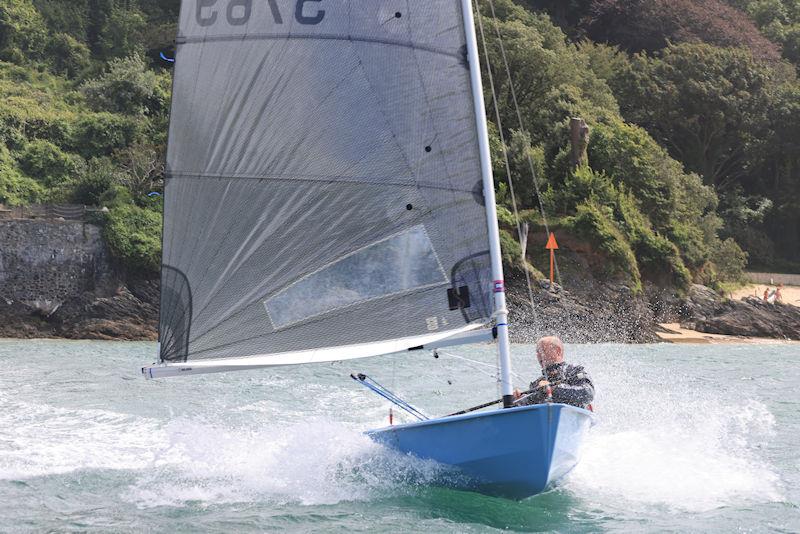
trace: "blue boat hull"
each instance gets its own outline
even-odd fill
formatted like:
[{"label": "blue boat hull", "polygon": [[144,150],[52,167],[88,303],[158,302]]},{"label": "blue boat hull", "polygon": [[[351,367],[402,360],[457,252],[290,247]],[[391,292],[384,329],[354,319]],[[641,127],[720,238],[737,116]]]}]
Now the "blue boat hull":
[{"label": "blue boat hull", "polygon": [[366,433],[375,441],[405,453],[454,467],[464,475],[456,485],[462,488],[505,497],[520,499],[542,492],[570,471],[578,463],[581,441],[596,417],[589,411],[562,404],[544,404],[468,414],[388,427]]}]

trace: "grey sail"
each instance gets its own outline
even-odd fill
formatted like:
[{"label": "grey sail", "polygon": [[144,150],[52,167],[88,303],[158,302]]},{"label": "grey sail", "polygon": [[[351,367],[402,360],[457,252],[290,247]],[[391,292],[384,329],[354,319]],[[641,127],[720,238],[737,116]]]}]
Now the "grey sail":
[{"label": "grey sail", "polygon": [[[434,339],[490,322],[492,311],[492,282],[475,115],[465,48],[464,24],[459,0],[183,0],[180,20],[169,141],[164,226],[160,339],[162,363],[176,363],[256,357],[268,359],[291,353],[290,363],[315,360],[315,350],[340,347],[364,355],[407,348],[420,339]],[[355,348],[371,344],[379,349],[358,352]]]}]

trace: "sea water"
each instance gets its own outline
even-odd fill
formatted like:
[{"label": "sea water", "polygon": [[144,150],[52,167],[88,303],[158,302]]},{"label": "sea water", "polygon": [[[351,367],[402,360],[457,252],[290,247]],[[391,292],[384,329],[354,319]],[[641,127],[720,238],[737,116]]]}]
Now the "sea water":
[{"label": "sea water", "polygon": [[[113,532],[490,532],[499,530],[565,532],[800,532],[800,345],[644,345],[567,346],[568,360],[585,364],[598,387],[595,408],[601,420],[586,440],[583,460],[556,490],[518,502],[435,486],[443,467],[386,450],[362,435],[362,431],[387,424],[388,404],[350,379],[350,371],[364,372],[430,414],[443,414],[496,398],[495,351],[489,346],[443,350],[438,359],[423,353],[340,363],[149,381],[140,378],[139,366],[153,362],[154,343],[34,341],[0,341],[0,532],[48,531]],[[521,388],[537,373],[531,346],[513,346],[513,363]]]}]

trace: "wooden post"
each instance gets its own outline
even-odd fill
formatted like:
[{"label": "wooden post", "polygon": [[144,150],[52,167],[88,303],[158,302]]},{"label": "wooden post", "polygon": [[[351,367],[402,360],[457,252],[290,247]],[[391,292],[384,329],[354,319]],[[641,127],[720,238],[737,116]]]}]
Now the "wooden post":
[{"label": "wooden post", "polygon": [[523,261],[525,261],[527,256],[526,255],[527,245],[528,241],[529,227],[529,222],[523,222],[521,226],[521,234],[519,237],[521,249],[521,253]]},{"label": "wooden post", "polygon": [[577,168],[588,164],[588,149],[590,129],[586,123],[582,118],[571,118],[570,122],[571,144],[572,149],[571,154],[571,160],[573,168]]}]

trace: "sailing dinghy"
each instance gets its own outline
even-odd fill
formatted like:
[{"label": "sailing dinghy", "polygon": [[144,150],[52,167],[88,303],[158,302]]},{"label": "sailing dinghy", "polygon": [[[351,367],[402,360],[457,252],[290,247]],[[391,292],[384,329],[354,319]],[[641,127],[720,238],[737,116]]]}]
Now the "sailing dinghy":
[{"label": "sailing dinghy", "polygon": [[471,0],[183,0],[179,24],[165,186],[159,362],[142,370],[148,379],[344,360],[394,353],[410,356],[418,350],[497,339],[504,408],[433,419],[368,432],[376,441],[422,458],[434,459],[462,471],[465,488],[518,498],[541,492],[575,465],[581,440],[593,417],[589,411],[557,404],[513,408],[507,315],[492,173]]}]

